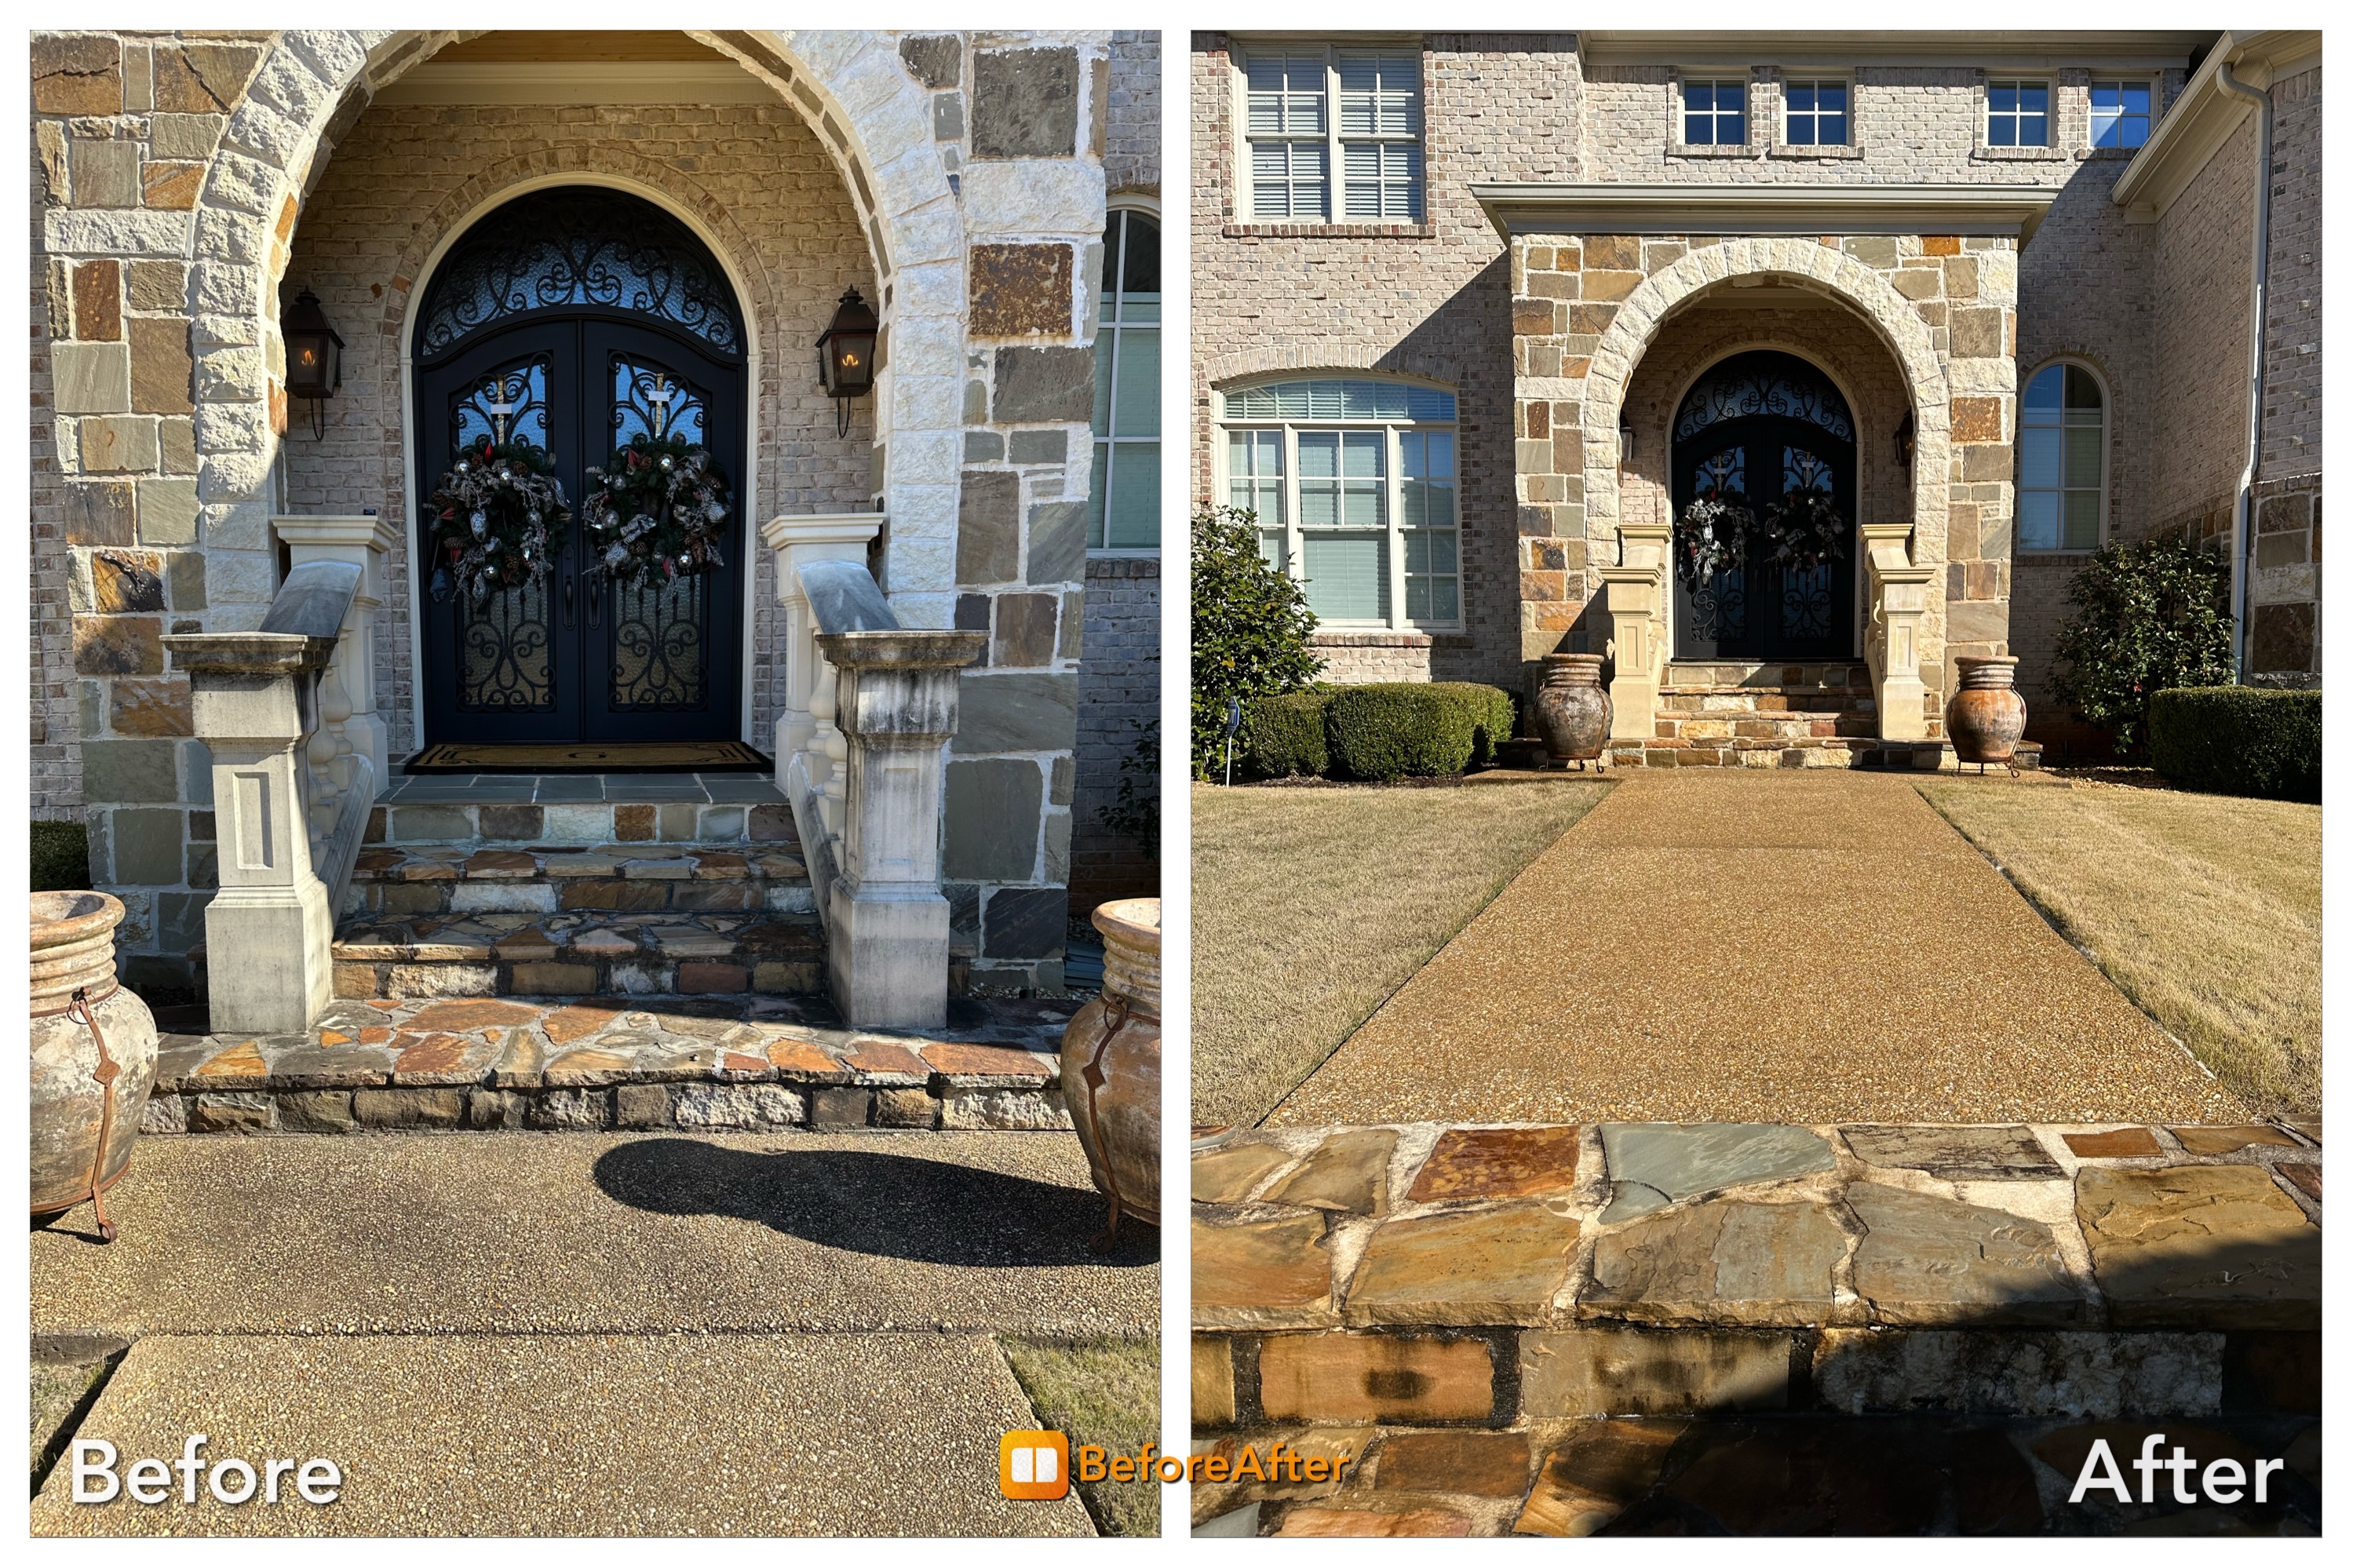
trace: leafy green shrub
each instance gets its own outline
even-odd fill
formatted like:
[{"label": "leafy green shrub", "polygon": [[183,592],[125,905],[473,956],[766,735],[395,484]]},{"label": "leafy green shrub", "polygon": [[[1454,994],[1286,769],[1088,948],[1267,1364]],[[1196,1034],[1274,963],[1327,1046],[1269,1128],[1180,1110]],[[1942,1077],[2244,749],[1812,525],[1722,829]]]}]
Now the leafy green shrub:
[{"label": "leafy green shrub", "polygon": [[1320,673],[1322,661],[1309,645],[1316,622],[1299,584],[1261,555],[1255,512],[1231,508],[1198,510],[1192,519],[1190,548],[1192,664],[1191,748],[1195,777],[1221,778],[1228,702],[1239,698],[1247,713],[1258,700],[1303,688]]},{"label": "leafy green shrub", "polygon": [[88,834],[84,825],[70,822],[34,821],[31,825],[30,863],[31,891],[79,890],[90,888]]},{"label": "leafy green shrub", "polygon": [[1370,782],[1388,782],[1398,778],[1460,774],[1470,765],[1476,748],[1477,726],[1471,709],[1460,699],[1428,683],[1377,683],[1346,688],[1335,695],[1325,711],[1325,725],[1334,774]]},{"label": "leafy green shrub", "polygon": [[1485,766],[1493,763],[1498,743],[1513,738],[1515,721],[1515,704],[1513,695],[1504,689],[1477,682],[1432,682],[1430,688],[1462,704],[1475,729],[1472,766]]},{"label": "leafy green shrub", "polygon": [[2128,752],[2147,741],[2149,699],[2161,689],[2220,687],[2232,681],[2228,561],[2180,538],[2105,545],[2073,578],[2066,595],[2078,612],[2061,632],[2055,649],[2062,665],[2052,682],[2054,694],[2085,721],[2113,735],[2118,753]]},{"label": "leafy green shrub", "polygon": [[1271,778],[1324,774],[1331,767],[1325,724],[1325,710],[1335,693],[1330,689],[1312,689],[1264,698],[1245,705],[1244,723],[1238,738],[1237,766],[1254,778]]},{"label": "leafy green shrub", "polygon": [[2152,765],[2171,783],[2197,791],[2316,802],[2320,799],[2322,717],[2320,690],[2290,691],[2227,686],[2159,690],[2152,695],[2148,710],[2148,746]]}]

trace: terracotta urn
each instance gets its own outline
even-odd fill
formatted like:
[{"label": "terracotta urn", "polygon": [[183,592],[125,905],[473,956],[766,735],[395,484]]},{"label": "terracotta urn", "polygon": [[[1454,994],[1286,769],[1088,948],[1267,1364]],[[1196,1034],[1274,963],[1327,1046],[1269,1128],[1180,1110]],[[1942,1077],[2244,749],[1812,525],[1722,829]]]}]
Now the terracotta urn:
[{"label": "terracotta urn", "polygon": [[1533,704],[1535,726],[1554,760],[1564,763],[1594,761],[1602,758],[1609,734],[1612,716],[1610,699],[1599,678],[1604,658],[1590,654],[1551,654],[1544,658],[1545,679]]},{"label": "terracotta urn", "polygon": [[2010,765],[2027,722],[2026,704],[2014,687],[2017,657],[1959,656],[1956,659],[1960,680],[1946,711],[1947,733],[1961,763]]},{"label": "terracotta urn", "polygon": [[1161,900],[1154,898],[1108,902],[1094,909],[1091,920],[1105,939],[1103,993],[1075,1015],[1065,1030],[1060,1053],[1061,1088],[1097,1187],[1110,1202],[1110,1220],[1093,1244],[1098,1252],[1111,1248],[1123,1216],[1159,1225],[1161,1079]]},{"label": "terracotta urn", "polygon": [[31,894],[30,1034],[31,1213],[36,1219],[53,1217],[84,1202],[95,1201],[102,1240],[114,1238],[102,1194],[124,1174],[153,1081],[158,1045],[155,1021],[144,1002],[116,982],[113,933],[126,912],[119,899],[91,890]]}]

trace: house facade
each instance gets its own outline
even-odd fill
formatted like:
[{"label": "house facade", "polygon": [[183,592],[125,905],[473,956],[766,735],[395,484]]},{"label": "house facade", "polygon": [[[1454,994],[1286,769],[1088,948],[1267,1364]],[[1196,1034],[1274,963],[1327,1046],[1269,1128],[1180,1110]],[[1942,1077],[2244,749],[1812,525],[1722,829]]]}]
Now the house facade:
[{"label": "house facade", "polygon": [[[2015,654],[2035,736],[2058,748],[2084,741],[2048,689],[2071,575],[2105,541],[2181,533],[2233,555],[2245,679],[2304,685],[2319,674],[2319,36],[2316,33],[1194,35],[1194,486],[1199,501],[1254,510],[1268,555],[1303,577],[1331,679],[1480,679],[1527,691],[1547,653],[1606,653],[1620,762],[1934,765],[1958,656]],[[1767,541],[1677,524],[1718,507],[1772,522]]]},{"label": "house facade", "polygon": [[[638,931],[626,965],[573,950],[563,932],[653,910],[829,923],[829,879],[941,901],[956,978],[991,986],[1058,985],[1077,858],[1094,866],[1097,896],[1152,890],[1151,862],[1101,823],[1144,653],[1156,660],[1156,515],[1127,517],[1105,546],[1095,409],[1100,322],[1156,304],[1157,36],[1101,32],[319,32],[34,34],[34,811],[88,824],[94,883],[123,899],[125,978],[166,992],[197,984],[209,910],[225,887],[280,875],[240,783],[205,693],[263,679],[225,639],[296,626],[311,584],[339,593],[332,662],[301,670],[292,723],[299,862],[332,896],[336,992],[810,988],[820,966],[790,938],[723,931],[692,953]],[[586,491],[635,437],[699,447],[710,550],[630,578],[587,532]],[[513,439],[543,452],[575,515],[527,558],[512,540],[483,594],[449,493],[459,460]],[[631,849],[699,852],[723,885],[660,895],[628,887]],[[888,679],[831,637],[907,633]],[[906,708],[928,668],[958,669],[943,717]],[[510,916],[538,916],[531,954],[500,948]],[[554,881],[548,849],[587,852],[577,884]],[[467,770],[529,745],[558,761]],[[690,760],[650,773],[596,761],[664,756]]]}]

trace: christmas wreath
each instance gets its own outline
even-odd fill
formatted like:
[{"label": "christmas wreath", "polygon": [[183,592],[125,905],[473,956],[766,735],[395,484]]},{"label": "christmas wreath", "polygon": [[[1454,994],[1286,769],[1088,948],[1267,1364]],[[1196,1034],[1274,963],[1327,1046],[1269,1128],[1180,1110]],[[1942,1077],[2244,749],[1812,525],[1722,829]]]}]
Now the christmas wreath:
[{"label": "christmas wreath", "polygon": [[1793,490],[1766,510],[1763,537],[1767,544],[1770,562],[1788,570],[1811,570],[1842,558],[1846,522],[1829,496],[1814,490]]},{"label": "christmas wreath", "polygon": [[1712,576],[1742,564],[1748,539],[1755,528],[1754,515],[1746,506],[1724,499],[1714,489],[1692,501],[1676,521],[1674,539],[1677,573],[1687,587],[1696,590]]},{"label": "christmas wreath", "polygon": [[641,433],[619,449],[606,468],[590,468],[585,514],[596,563],[618,582],[638,586],[659,573],[662,582],[725,564],[719,547],[722,526],[730,511],[726,486],[703,447],[674,436],[656,437]]},{"label": "christmas wreath", "polygon": [[428,587],[435,601],[444,603],[454,590],[477,602],[501,588],[534,585],[545,579],[572,516],[547,451],[525,440],[486,440],[466,450],[440,478],[428,503],[435,521],[435,547],[441,556]]}]

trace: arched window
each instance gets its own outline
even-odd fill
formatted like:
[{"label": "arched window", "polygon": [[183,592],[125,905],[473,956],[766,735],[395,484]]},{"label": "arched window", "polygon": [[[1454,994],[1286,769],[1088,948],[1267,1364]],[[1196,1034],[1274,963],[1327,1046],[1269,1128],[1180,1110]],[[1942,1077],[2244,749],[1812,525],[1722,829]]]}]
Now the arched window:
[{"label": "arched window", "polygon": [[1324,378],[1263,384],[1219,395],[1222,476],[1227,504],[1256,511],[1266,556],[1303,579],[1309,605],[1324,623],[1345,626],[1451,629],[1462,623],[1455,396],[1442,389],[1389,380]]},{"label": "arched window", "polygon": [[1105,234],[1096,354],[1092,483],[1091,487],[1089,547],[1100,551],[1156,551],[1160,544],[1160,234],[1155,221],[1145,212],[1117,208],[1110,213]]},{"label": "arched window", "polygon": [[2021,551],[2091,551],[2100,546],[2105,505],[2105,404],[2102,387],[2091,372],[2077,363],[2059,363],[2044,367],[2029,380],[2021,401],[2018,458],[2018,542]]}]

